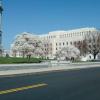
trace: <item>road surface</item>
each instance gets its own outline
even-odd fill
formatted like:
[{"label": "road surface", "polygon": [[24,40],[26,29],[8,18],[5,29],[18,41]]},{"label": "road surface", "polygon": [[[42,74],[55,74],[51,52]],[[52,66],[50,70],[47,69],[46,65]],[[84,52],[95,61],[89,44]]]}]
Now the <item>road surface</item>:
[{"label": "road surface", "polygon": [[88,68],[86,69],[80,69],[67,71],[49,72],[45,73],[41,73],[26,75],[21,75],[15,76],[17,75],[12,75],[8,77],[6,77],[0,76],[0,100],[100,100],[100,68]]}]

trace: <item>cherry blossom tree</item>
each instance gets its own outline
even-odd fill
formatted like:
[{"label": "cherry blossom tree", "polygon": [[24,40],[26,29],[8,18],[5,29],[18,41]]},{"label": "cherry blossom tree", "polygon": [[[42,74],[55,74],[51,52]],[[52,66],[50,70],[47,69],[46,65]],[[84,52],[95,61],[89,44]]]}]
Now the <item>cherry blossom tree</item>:
[{"label": "cherry blossom tree", "polygon": [[21,53],[22,57],[24,57],[29,55],[29,54],[33,55],[37,54],[35,55],[39,54],[37,55],[42,56],[43,53],[42,48],[42,43],[39,39],[35,37],[31,34],[27,33],[22,33],[21,35],[17,35],[14,42],[13,43],[11,48],[12,50],[15,54],[16,57],[16,53],[19,52],[20,55]]},{"label": "cherry blossom tree", "polygon": [[72,46],[67,46],[69,47],[65,47],[61,49],[61,50],[56,53],[56,57],[60,57],[58,58],[62,57],[65,57],[65,59],[78,58],[80,54],[79,48],[78,50],[76,47]]}]

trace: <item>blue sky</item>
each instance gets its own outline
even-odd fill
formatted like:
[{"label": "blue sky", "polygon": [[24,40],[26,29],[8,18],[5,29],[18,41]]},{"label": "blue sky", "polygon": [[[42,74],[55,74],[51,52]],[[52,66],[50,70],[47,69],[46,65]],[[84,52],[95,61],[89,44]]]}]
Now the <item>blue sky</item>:
[{"label": "blue sky", "polygon": [[3,16],[3,46],[5,49],[9,49],[10,47],[10,45],[14,39],[15,35],[19,34],[26,31],[27,32],[29,32],[39,34],[45,34],[51,31],[60,30],[66,30],[78,28],[85,27],[93,27],[100,28],[100,0],[3,0],[3,9],[4,7]]}]

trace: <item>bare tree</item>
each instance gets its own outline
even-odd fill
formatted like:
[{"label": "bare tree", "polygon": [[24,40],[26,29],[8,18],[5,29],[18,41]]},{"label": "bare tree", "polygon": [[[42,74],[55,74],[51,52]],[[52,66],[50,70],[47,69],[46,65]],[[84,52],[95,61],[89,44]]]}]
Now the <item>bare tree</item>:
[{"label": "bare tree", "polygon": [[94,33],[96,34],[91,34],[88,40],[89,46],[89,52],[93,54],[95,60],[97,54],[100,52],[100,33]]},{"label": "bare tree", "polygon": [[80,55],[86,56],[85,55],[87,54],[88,50],[88,45],[86,39],[86,38],[82,41],[78,41],[74,43],[74,46],[78,48],[80,51]]},{"label": "bare tree", "polygon": [[77,41],[75,45],[80,51],[81,55],[86,55],[87,53],[91,53],[94,57],[95,60],[98,53],[100,53],[100,33],[98,32],[94,32],[90,34],[87,34],[82,42],[81,40],[79,44]]}]

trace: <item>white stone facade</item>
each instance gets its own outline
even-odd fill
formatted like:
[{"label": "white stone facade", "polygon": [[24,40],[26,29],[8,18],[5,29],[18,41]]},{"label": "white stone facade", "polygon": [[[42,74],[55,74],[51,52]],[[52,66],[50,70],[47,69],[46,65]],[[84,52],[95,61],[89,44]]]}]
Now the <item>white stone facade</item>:
[{"label": "white stone facade", "polygon": [[[57,54],[55,53],[65,47],[72,45],[74,45],[74,43],[78,41],[82,41],[86,35],[87,34],[96,33],[100,31],[95,28],[80,28],[78,29],[71,30],[65,31],[57,31],[49,32],[48,34],[42,35],[37,35],[36,37],[40,40],[41,40],[43,44],[42,49],[45,53],[45,57],[46,56],[51,58],[52,57],[54,57],[55,54]],[[15,42],[13,42],[12,45],[13,46]],[[32,37],[33,36],[34,38],[34,35],[30,36]]]}]

